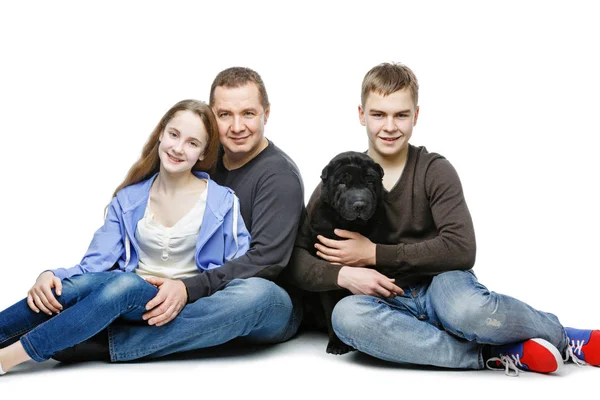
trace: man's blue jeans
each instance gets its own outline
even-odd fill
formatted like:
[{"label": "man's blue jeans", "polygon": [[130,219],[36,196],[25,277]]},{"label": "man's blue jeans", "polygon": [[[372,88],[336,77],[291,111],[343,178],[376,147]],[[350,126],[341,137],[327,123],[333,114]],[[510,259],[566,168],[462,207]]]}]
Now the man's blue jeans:
[{"label": "man's blue jeans", "polygon": [[0,313],[0,347],[5,347],[20,340],[26,352],[33,360],[41,362],[50,358],[54,353],[84,341],[107,327],[111,322],[120,317],[130,321],[142,321],[141,317],[145,310],[145,304],[153,298],[158,292],[157,288],[146,282],[140,277],[132,273],[103,272],[85,274],[62,280],[63,286],[61,296],[55,296],[63,306],[63,311],[53,317],[42,312],[36,313],[29,308],[26,299],[22,300]]},{"label": "man's blue jeans", "polygon": [[62,295],[56,297],[65,309],[59,314],[52,317],[45,314],[32,312],[24,299],[0,313],[0,347],[5,347],[20,339],[28,355],[37,362],[47,360],[55,353],[85,340],[99,332],[120,316],[119,320],[109,327],[110,356],[112,361],[124,361],[147,357],[152,358],[178,352],[214,346],[242,337],[255,343],[277,343],[287,340],[296,333],[301,320],[298,310],[294,312],[291,299],[287,292],[272,282],[259,278],[237,279],[230,282],[223,290],[187,305],[175,319],[162,327],[150,326],[140,318],[145,311],[145,304],[157,294],[157,289],[133,273],[106,272],[102,273],[90,273],[63,280]]},{"label": "man's blue jeans", "polygon": [[111,361],[124,361],[142,358],[155,358],[174,353],[210,347],[222,344],[239,337],[255,343],[278,343],[286,340],[295,334],[301,321],[301,315],[294,311],[290,297],[285,290],[270,281],[260,278],[234,279],[223,289],[210,296],[199,299],[193,303],[187,304],[175,319],[163,326],[134,325],[117,321],[108,328]]},{"label": "man's blue jeans", "polygon": [[500,345],[523,341],[532,338],[542,338],[554,345],[563,355],[568,342],[566,334],[557,317],[552,314],[539,311],[516,299],[490,291],[477,281],[475,274],[471,270],[446,272],[434,277],[431,283],[404,288],[405,295],[386,299],[369,296],[355,295],[346,297],[335,306],[332,319],[334,331],[342,341],[360,351],[381,359],[395,362],[463,369],[485,369],[482,353],[483,344]]}]

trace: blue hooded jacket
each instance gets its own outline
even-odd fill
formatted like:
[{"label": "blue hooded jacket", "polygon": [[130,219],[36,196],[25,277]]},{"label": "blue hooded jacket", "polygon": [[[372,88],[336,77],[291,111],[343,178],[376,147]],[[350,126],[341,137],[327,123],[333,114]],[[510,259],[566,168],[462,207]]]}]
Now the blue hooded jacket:
[{"label": "blue hooded jacket", "polygon": [[[135,238],[137,223],[143,218],[147,204],[152,183],[158,174],[148,179],[121,189],[112,200],[108,208],[104,225],[96,231],[87,252],[79,264],[70,268],[60,268],[51,271],[58,277],[62,279],[86,273],[107,271],[117,264],[116,272],[131,272],[137,268],[139,260],[139,247]],[[198,237],[195,256],[196,264],[200,272],[219,267],[227,261],[242,255],[249,249],[250,236],[240,214],[239,201],[231,189],[216,184],[207,173],[192,171],[199,178],[208,180],[207,202]]]}]

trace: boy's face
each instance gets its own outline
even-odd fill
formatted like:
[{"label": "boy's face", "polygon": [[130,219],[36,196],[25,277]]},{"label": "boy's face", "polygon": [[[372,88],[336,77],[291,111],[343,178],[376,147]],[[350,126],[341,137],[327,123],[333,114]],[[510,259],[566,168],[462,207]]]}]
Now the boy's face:
[{"label": "boy's face", "polygon": [[364,106],[359,106],[359,116],[361,124],[366,127],[369,141],[369,152],[383,158],[394,157],[399,155],[408,148],[408,142],[411,137],[413,128],[416,124],[418,116],[419,108],[415,107],[410,90],[406,88],[386,96],[373,92],[369,94]]}]

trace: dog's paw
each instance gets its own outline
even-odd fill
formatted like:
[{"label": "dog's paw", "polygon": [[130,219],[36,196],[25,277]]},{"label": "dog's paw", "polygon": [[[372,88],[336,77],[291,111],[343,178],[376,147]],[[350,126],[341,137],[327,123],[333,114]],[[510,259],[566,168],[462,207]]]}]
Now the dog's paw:
[{"label": "dog's paw", "polygon": [[329,340],[326,351],[328,354],[341,355],[355,350],[354,348],[342,342],[339,338],[335,337]]}]

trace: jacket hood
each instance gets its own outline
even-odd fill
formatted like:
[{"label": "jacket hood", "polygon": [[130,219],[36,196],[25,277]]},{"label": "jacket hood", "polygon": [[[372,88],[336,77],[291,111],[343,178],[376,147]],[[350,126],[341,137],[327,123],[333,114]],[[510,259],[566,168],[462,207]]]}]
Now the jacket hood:
[{"label": "jacket hood", "polygon": [[[207,173],[198,171],[191,171],[198,179],[207,179],[208,183],[208,187],[207,206],[218,220],[222,220],[227,212],[232,206],[234,195],[233,190],[216,184]],[[150,178],[141,182],[126,187],[120,190],[116,196],[122,209],[123,213],[127,213],[136,208],[147,203],[151,186],[158,174],[157,172]]]}]

